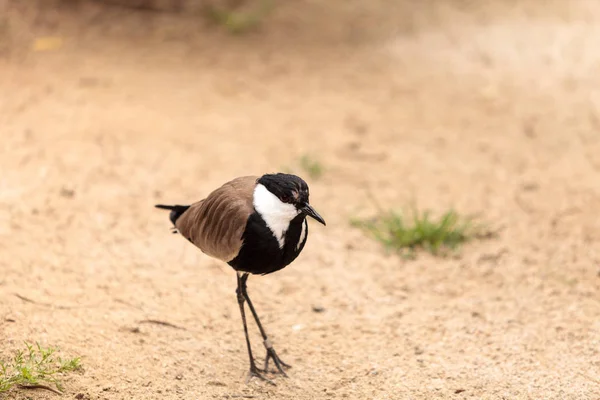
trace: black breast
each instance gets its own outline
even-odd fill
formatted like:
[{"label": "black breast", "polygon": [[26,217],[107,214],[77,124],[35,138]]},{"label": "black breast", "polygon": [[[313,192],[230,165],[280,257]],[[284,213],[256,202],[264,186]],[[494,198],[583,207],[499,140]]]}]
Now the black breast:
[{"label": "black breast", "polygon": [[[243,244],[237,257],[227,263],[236,270],[256,274],[268,274],[279,270],[285,267],[295,260],[304,247],[308,232],[307,224],[304,224],[305,216],[301,214],[291,221],[285,236],[284,246],[281,249],[277,240],[265,222],[259,214],[256,212],[249,217],[246,228],[243,235]],[[299,243],[303,228],[305,232],[302,243]]]}]

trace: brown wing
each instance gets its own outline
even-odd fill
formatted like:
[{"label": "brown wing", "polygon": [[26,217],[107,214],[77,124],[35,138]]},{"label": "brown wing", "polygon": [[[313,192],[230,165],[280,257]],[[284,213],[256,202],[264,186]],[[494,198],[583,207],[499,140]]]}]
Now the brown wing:
[{"label": "brown wing", "polygon": [[258,177],[254,176],[245,176],[230,181],[214,191],[206,198],[192,205],[176,222],[176,226],[180,233],[208,255],[226,262],[230,261],[236,257],[242,245],[242,235],[245,229],[248,218],[254,212],[253,199],[253,193]]}]

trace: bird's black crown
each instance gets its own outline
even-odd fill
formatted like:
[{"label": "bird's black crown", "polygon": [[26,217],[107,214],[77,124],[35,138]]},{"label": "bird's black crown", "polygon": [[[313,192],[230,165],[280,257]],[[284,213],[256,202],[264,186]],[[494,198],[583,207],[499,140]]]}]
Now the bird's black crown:
[{"label": "bird's black crown", "polygon": [[265,174],[257,180],[257,183],[263,185],[272,193],[279,198],[282,202],[300,205],[308,203],[309,199],[309,189],[307,183],[300,177],[290,174],[278,173],[276,174]]}]

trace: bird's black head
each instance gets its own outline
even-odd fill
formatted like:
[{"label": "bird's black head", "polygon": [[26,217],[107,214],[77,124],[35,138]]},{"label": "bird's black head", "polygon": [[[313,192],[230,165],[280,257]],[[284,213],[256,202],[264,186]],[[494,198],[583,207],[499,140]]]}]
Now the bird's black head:
[{"label": "bird's black head", "polygon": [[277,173],[275,174],[265,174],[257,180],[257,184],[262,184],[265,188],[279,199],[283,203],[294,205],[297,209],[306,215],[310,216],[325,226],[325,220],[309,205],[309,189],[307,184],[302,178],[291,174]]},{"label": "bird's black head", "polygon": [[309,191],[307,183],[302,179],[295,175],[280,173],[275,174],[267,174],[258,179],[257,183],[264,185],[268,190],[276,196],[284,203],[293,204],[308,203],[309,199]]}]

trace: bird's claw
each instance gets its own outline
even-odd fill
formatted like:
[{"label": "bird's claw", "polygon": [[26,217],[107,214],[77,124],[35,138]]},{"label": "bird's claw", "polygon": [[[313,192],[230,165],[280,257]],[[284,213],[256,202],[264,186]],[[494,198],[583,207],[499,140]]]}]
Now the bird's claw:
[{"label": "bird's claw", "polygon": [[271,380],[265,377],[261,374],[262,371],[254,365],[252,366],[251,366],[246,379],[246,384],[248,384],[253,377],[257,378],[271,385],[276,386],[276,384]]},{"label": "bird's claw", "polygon": [[[269,372],[268,368],[270,359],[272,359],[278,371],[280,373],[287,378],[287,375],[283,368],[291,368],[291,366],[282,361],[276,353],[274,349],[271,347],[267,349],[267,354],[266,354],[263,372],[267,373]],[[277,371],[272,371],[276,373]]]}]

